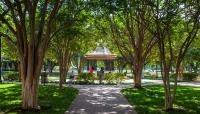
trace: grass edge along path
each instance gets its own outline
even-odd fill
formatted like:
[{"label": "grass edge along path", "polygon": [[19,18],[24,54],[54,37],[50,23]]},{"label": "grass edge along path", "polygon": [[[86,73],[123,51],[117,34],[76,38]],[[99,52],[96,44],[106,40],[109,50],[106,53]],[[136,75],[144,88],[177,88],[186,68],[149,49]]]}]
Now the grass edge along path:
[{"label": "grass edge along path", "polygon": [[78,90],[74,88],[68,87],[63,87],[63,89],[59,89],[59,87],[55,86],[44,86],[40,85],[39,88],[39,93],[38,97],[39,101],[39,104],[41,108],[40,112],[24,112],[20,109],[21,105],[21,85],[17,84],[0,84],[0,114],[5,114],[3,113],[10,114],[38,114],[36,113],[44,114],[61,114],[65,112],[76,97],[77,94],[78,96]]},{"label": "grass edge along path", "polygon": [[168,112],[163,111],[164,105],[164,87],[161,85],[152,85],[150,86],[144,86],[143,89],[139,90],[134,88],[128,88],[121,90],[122,93],[131,105],[135,107],[134,108],[138,114],[200,114],[200,88],[196,87],[180,86],[178,86],[177,91],[177,95],[176,100],[174,106],[177,109],[181,109],[179,110]]}]

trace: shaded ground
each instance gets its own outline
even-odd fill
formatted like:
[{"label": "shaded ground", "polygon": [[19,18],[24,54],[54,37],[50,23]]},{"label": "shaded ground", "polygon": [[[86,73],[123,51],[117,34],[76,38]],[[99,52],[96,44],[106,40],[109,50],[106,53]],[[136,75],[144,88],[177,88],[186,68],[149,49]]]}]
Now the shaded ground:
[{"label": "shaded ground", "polygon": [[85,85],[83,86],[79,86],[79,95],[75,100],[73,104],[71,105],[69,109],[65,114],[136,114],[136,112],[134,111],[132,106],[130,106],[126,99],[122,96],[120,92],[120,88],[112,86],[113,87],[105,86],[100,86],[96,85],[90,86]]}]

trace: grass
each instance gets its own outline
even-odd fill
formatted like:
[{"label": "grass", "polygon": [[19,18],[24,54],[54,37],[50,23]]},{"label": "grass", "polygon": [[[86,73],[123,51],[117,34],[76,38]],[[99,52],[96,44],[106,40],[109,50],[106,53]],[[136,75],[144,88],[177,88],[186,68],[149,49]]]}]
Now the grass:
[{"label": "grass", "polygon": [[[72,102],[75,98],[78,93],[78,91],[77,89],[64,87],[64,88],[60,90],[59,87],[53,86],[40,86],[39,89],[39,97],[38,95],[39,101],[39,105],[40,105],[42,110],[39,113],[41,114],[63,114],[68,108]],[[21,97],[20,99],[21,93],[21,85],[13,84],[0,84],[0,114],[4,113],[9,114],[39,114],[37,113],[39,112],[28,112],[22,113],[20,109],[21,103]]]},{"label": "grass", "polygon": [[146,86],[142,89],[140,90],[132,88],[123,89],[122,92],[125,97],[126,97],[130,104],[134,106],[136,111],[139,114],[200,114],[200,88],[194,87],[184,87],[182,86],[177,88],[177,95],[174,107],[178,109],[183,109],[183,110],[168,112],[163,111],[164,105],[164,91],[163,86],[159,85],[154,85],[156,86]]}]

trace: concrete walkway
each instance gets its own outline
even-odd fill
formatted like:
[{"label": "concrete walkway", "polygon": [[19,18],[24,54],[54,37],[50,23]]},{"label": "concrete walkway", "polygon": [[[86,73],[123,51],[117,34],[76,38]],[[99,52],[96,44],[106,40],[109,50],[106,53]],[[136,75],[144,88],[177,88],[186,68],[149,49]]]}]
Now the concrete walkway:
[{"label": "concrete walkway", "polygon": [[[180,86],[189,86],[196,87],[200,87],[200,81],[190,81],[188,82],[179,82],[177,83],[179,87]],[[147,83],[148,84],[145,84],[143,85],[150,85],[159,84],[163,84],[163,81],[161,80],[152,80],[146,79],[142,79],[142,81],[143,83]],[[174,82],[170,82],[170,84],[174,84]],[[148,83],[152,83],[150,84],[149,84]]]},{"label": "concrete walkway", "polygon": [[[134,109],[127,101],[120,92],[121,89],[128,87],[132,87],[134,85],[130,84],[124,84],[116,86],[114,85],[71,85],[74,87],[79,89],[79,94],[75,100],[70,107],[68,111],[65,112],[65,114],[137,114],[134,110]],[[150,85],[163,84],[162,80],[153,80],[143,79],[142,82],[144,83],[143,86],[148,85]],[[191,82],[178,82],[178,85],[181,86],[187,86],[200,87],[200,82],[198,81],[195,81]]]},{"label": "concrete walkway", "polygon": [[65,114],[137,114],[133,109],[133,108],[127,101],[120,92],[121,89],[118,87],[113,87],[94,85],[84,85],[78,87],[79,91],[79,94],[75,100],[70,107],[68,111],[65,112]]},{"label": "concrete walkway", "polygon": [[[163,84],[163,81],[161,80],[156,80],[146,79],[142,79],[142,84],[143,86],[148,85],[152,85]],[[196,87],[200,87],[200,81],[189,81],[187,82],[179,82],[177,83],[179,87],[180,86],[189,86]],[[133,84],[133,80],[131,79],[127,80],[126,80],[122,83],[127,84],[128,83],[130,87],[133,86],[132,82]],[[170,82],[170,84],[174,84],[174,82]]]}]

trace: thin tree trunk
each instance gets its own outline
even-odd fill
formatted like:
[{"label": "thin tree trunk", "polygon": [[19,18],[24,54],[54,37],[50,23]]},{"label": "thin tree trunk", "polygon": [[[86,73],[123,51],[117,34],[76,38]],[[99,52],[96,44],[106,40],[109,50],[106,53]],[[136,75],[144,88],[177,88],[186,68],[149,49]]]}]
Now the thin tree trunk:
[{"label": "thin tree trunk", "polygon": [[173,109],[173,98],[171,92],[170,83],[169,76],[169,72],[171,67],[168,66],[167,68],[166,66],[161,69],[165,69],[160,71],[163,72],[162,77],[163,75],[163,79],[165,94],[165,110],[168,111],[169,111]]},{"label": "thin tree trunk", "polygon": [[176,69],[176,75],[178,79],[179,80],[183,80],[183,71],[184,69],[182,64],[180,63],[178,63]]},{"label": "thin tree trunk", "polygon": [[165,96],[165,110],[168,111],[172,110],[173,108],[173,100],[170,89],[169,73],[169,69],[166,68],[166,66],[164,67],[163,68],[161,64],[161,68],[162,68],[161,72],[163,77],[162,76],[164,86]]},{"label": "thin tree trunk", "polygon": [[22,79],[21,74],[20,62],[18,62],[18,65],[17,68],[18,66],[19,78],[20,83]]},{"label": "thin tree trunk", "polygon": [[165,90],[165,110],[168,111],[172,110],[173,108],[172,95],[171,97],[170,87],[166,87]]},{"label": "thin tree trunk", "polygon": [[81,73],[82,71],[82,59],[80,58],[79,57],[80,61],[79,59],[78,69],[78,73]]},{"label": "thin tree trunk", "polygon": [[176,98],[177,84],[177,82],[178,76],[180,80],[180,76],[182,80],[182,74],[183,76],[182,72],[183,74],[182,70],[180,75],[180,68],[181,66],[183,71],[183,66],[182,66],[180,61],[181,60],[177,61],[176,66],[176,73],[174,79],[174,86],[173,95],[172,102],[173,104]]},{"label": "thin tree trunk", "polygon": [[60,63],[59,61],[60,65],[60,78],[59,85],[61,89],[62,87],[62,86],[65,82],[66,84],[66,77],[69,67],[71,57],[71,53],[70,50],[66,49],[65,50],[63,54],[62,51],[61,51],[59,59]]},{"label": "thin tree trunk", "polygon": [[64,71],[65,65],[64,60],[63,53],[61,53],[59,59],[59,65],[60,75],[59,86],[61,89],[64,82],[65,84],[64,80],[65,74],[65,69]]}]

